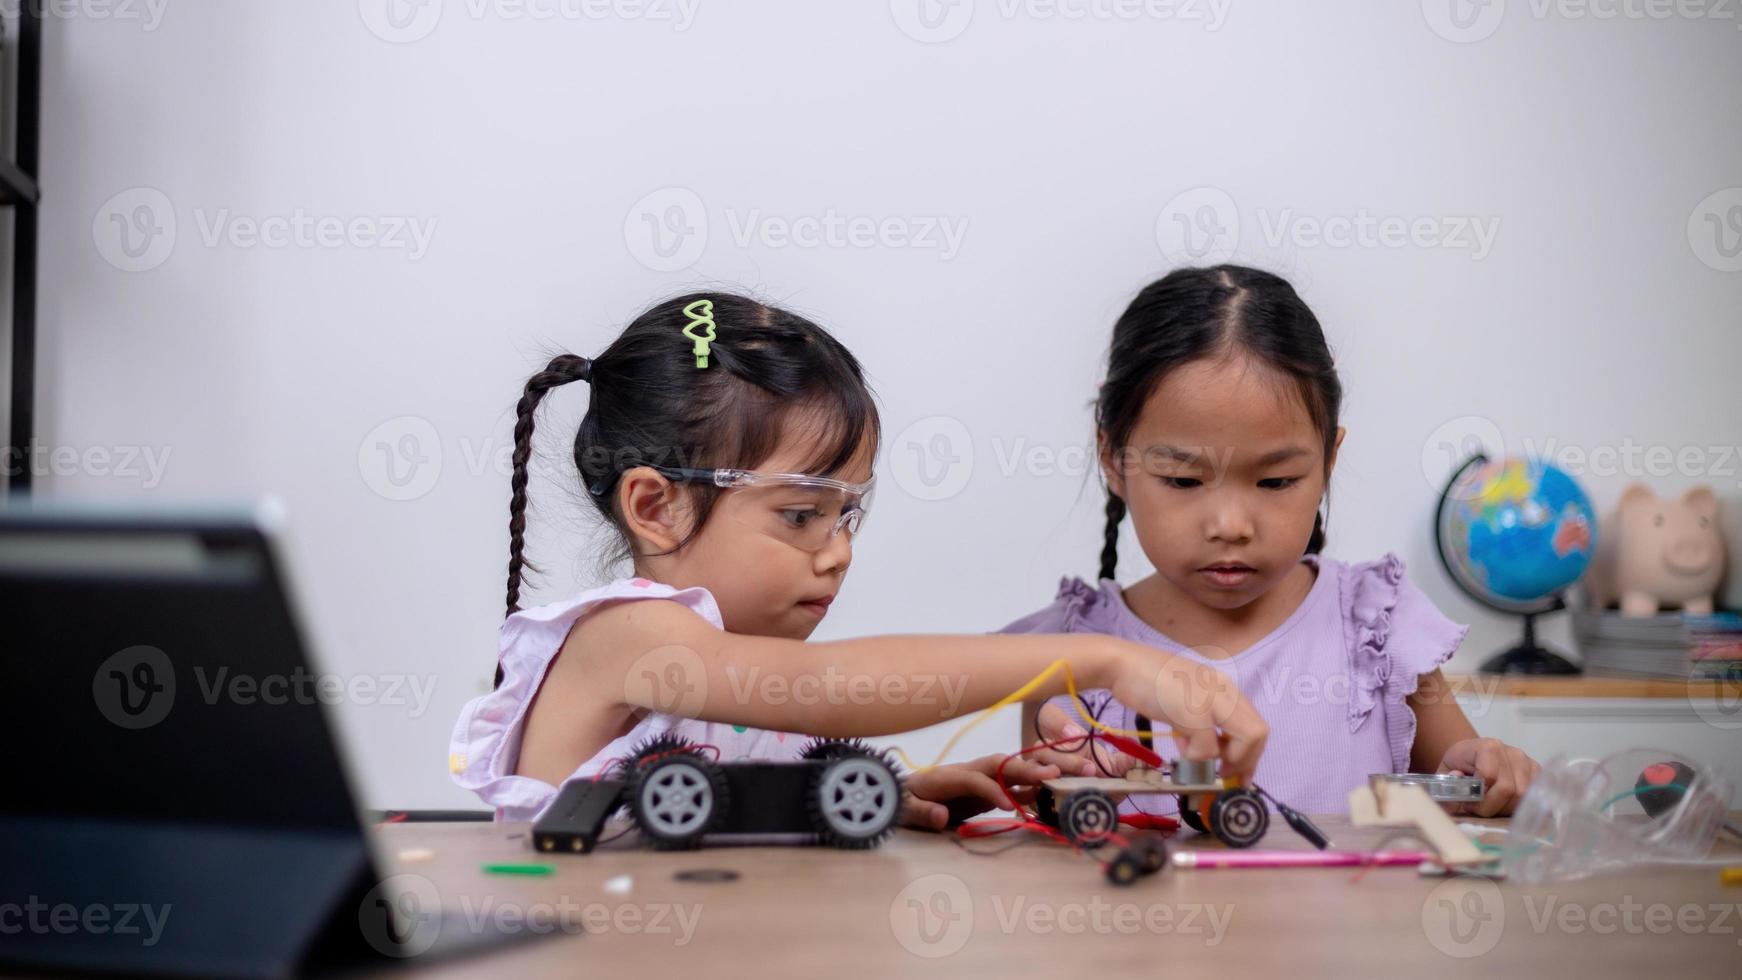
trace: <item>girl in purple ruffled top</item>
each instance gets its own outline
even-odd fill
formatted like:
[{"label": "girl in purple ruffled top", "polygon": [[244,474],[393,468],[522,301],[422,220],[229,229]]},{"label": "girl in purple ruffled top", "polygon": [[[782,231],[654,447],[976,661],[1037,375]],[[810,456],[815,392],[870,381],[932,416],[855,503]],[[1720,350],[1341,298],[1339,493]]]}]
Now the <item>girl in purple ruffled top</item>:
[{"label": "girl in purple ruffled top", "polygon": [[[1345,812],[1348,792],[1378,772],[1457,772],[1482,776],[1486,798],[1470,811],[1485,816],[1511,812],[1539,768],[1522,750],[1478,735],[1452,696],[1439,669],[1466,636],[1410,581],[1394,553],[1373,561],[1346,562],[1323,556],[1326,516],[1319,511],[1346,431],[1337,424],[1342,387],[1319,323],[1287,281],[1256,269],[1227,266],[1179,269],[1142,290],[1114,326],[1107,374],[1095,406],[1100,464],[1107,486],[1106,531],[1098,585],[1066,578],[1053,604],[1004,628],[1010,633],[1100,633],[1145,643],[1195,670],[1226,673],[1266,719],[1272,734],[1255,779],[1281,801],[1306,812]],[[1132,762],[1098,744],[1073,754],[1042,750],[1034,758],[1083,774],[1122,773]],[[1067,700],[1025,711],[1024,728],[1049,740],[1080,737],[1083,728]],[[1119,527],[1128,514],[1153,573],[1125,587],[1115,581]],[[1141,723],[1136,713],[1101,690],[1083,697],[1100,722],[1127,730]],[[1177,809],[1172,796],[1131,797],[1126,807],[1165,815]],[[1177,746],[1159,738],[1156,751],[1177,758]]]}]

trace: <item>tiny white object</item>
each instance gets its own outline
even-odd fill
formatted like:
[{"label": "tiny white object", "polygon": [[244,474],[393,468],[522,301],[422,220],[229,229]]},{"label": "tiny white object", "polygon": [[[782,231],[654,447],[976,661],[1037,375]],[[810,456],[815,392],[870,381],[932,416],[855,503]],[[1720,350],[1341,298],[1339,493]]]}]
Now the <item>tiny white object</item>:
[{"label": "tiny white object", "polygon": [[412,863],[424,862],[432,859],[434,855],[433,850],[421,848],[401,849],[397,855],[398,859],[403,862]]},{"label": "tiny white object", "polygon": [[606,893],[619,895],[628,894],[632,891],[633,881],[632,876],[625,874],[606,880],[603,884],[603,888]]}]

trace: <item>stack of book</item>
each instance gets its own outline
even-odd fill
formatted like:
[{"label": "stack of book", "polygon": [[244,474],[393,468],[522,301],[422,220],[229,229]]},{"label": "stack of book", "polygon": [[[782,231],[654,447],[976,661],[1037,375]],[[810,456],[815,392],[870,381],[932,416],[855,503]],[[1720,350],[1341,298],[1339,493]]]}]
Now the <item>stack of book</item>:
[{"label": "stack of book", "polygon": [[1676,679],[1742,677],[1742,615],[1730,611],[1704,615],[1670,612],[1647,616],[1625,616],[1615,610],[1594,610],[1580,604],[1571,606],[1573,632],[1587,675]]},{"label": "stack of book", "polygon": [[1690,652],[1691,666],[1690,675],[1699,678],[1724,678],[1742,681],[1742,615],[1732,612],[1705,616],[1690,616],[1686,619],[1692,645]]}]

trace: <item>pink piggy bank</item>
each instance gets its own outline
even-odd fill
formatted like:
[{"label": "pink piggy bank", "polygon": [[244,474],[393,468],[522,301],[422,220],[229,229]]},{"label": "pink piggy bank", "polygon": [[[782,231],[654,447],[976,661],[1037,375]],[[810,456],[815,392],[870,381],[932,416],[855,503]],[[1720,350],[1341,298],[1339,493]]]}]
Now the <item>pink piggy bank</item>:
[{"label": "pink piggy bank", "polygon": [[1618,601],[1624,616],[1654,616],[1662,606],[1679,607],[1687,613],[1712,613],[1714,606],[1714,594],[1725,570],[1726,554],[1717,519],[1718,505],[1712,489],[1703,486],[1688,490],[1679,500],[1660,500],[1647,486],[1635,482],[1624,491],[1615,511],[1606,517],[1600,526],[1598,551],[1587,579],[1594,608],[1602,609]]}]

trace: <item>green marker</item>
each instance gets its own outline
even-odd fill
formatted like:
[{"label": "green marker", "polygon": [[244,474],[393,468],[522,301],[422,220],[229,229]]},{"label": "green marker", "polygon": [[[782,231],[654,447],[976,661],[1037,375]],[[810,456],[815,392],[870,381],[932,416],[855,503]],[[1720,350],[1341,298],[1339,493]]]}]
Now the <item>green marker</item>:
[{"label": "green marker", "polygon": [[525,864],[502,863],[498,864],[484,864],[481,869],[488,874],[535,876],[545,876],[555,874],[555,866],[543,864]]}]

